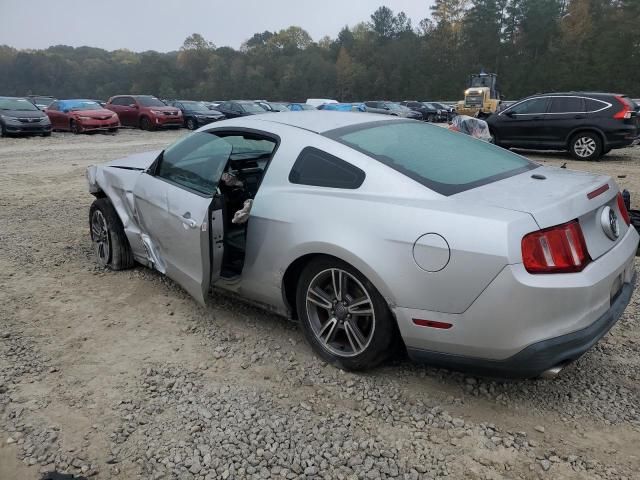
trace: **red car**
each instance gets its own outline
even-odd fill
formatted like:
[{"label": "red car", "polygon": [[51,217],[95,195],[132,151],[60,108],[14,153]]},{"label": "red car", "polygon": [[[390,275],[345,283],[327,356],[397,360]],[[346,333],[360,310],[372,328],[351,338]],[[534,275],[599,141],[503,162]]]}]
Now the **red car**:
[{"label": "red car", "polygon": [[92,131],[105,130],[112,132],[116,132],[120,126],[120,122],[117,114],[104,108],[98,103],[92,100],[72,99],[70,100],[59,100],[55,101],[44,110],[51,122],[53,130],[67,130],[76,133],[80,133]]},{"label": "red car", "polygon": [[110,98],[105,107],[110,110],[117,113],[123,126],[129,126],[138,127],[144,130],[152,130],[165,127],[175,127],[180,128],[183,124],[183,119],[182,112],[177,108],[169,106],[154,96],[146,95],[121,95]]}]

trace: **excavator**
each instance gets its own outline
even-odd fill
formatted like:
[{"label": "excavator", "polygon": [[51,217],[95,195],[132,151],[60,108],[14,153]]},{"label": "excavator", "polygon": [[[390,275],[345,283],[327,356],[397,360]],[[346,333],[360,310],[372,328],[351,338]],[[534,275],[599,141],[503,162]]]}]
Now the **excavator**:
[{"label": "excavator", "polygon": [[497,83],[497,75],[493,73],[486,73],[482,71],[478,74],[470,74],[468,86],[464,93],[464,99],[458,102],[456,108],[456,112],[461,115],[466,115],[478,118],[485,118],[496,112],[501,101],[501,97]]}]

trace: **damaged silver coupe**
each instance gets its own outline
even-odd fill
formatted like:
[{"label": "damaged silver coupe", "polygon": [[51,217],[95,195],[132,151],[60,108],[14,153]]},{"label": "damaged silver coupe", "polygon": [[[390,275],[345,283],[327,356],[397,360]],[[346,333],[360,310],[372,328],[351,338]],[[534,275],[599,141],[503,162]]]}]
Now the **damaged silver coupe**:
[{"label": "damaged silver coupe", "polygon": [[322,358],[347,369],[371,368],[386,357],[394,345],[403,344],[413,359],[482,373],[526,377],[556,373],[595,344],[617,321],[630,299],[635,277],[633,256],[639,243],[616,184],[610,177],[541,166],[483,141],[420,122],[359,113],[297,112],[239,118],[205,126],[162,151],[139,154],[88,169],[89,190],[96,198],[90,210],[91,235],[99,264],[118,270],[131,267],[137,262],[160,271],[177,282],[198,301],[204,304],[211,286],[234,292],[243,298],[299,320],[307,339]]}]

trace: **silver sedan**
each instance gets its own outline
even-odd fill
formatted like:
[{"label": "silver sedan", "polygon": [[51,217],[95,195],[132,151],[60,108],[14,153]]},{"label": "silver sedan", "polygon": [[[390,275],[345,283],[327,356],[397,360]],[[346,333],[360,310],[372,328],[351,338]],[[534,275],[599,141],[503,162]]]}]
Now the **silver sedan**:
[{"label": "silver sedan", "polygon": [[630,221],[616,183],[609,177],[542,166],[485,142],[421,122],[370,114],[317,111],[265,115],[222,121],[187,135],[163,151],[139,154],[87,169],[89,189],[96,199],[90,209],[90,232],[99,264],[118,270],[142,264],[168,275],[202,304],[213,286],[299,321],[309,343],[322,358],[345,369],[364,369],[382,362],[396,345],[402,345],[414,360],[493,375],[524,377],[554,374],[588,350],[614,325],[630,300],[635,279],[634,258],[639,238]]}]

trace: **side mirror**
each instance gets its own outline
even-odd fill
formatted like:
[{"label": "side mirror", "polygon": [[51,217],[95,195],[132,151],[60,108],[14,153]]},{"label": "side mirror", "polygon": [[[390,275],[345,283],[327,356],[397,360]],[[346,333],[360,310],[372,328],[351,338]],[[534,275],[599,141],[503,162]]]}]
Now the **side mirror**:
[{"label": "side mirror", "polygon": [[512,118],[516,115],[511,111],[507,111],[506,113],[505,111],[505,115],[511,118]]},{"label": "side mirror", "polygon": [[138,109],[138,105],[136,104],[130,104],[129,107],[131,108]]},{"label": "side mirror", "polygon": [[70,110],[68,109],[64,109],[63,112],[63,113],[67,114],[65,113],[69,113]]},{"label": "side mirror", "polygon": [[382,108],[384,108],[384,110],[388,110],[386,111],[390,110],[390,108],[386,106]]}]

